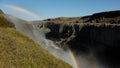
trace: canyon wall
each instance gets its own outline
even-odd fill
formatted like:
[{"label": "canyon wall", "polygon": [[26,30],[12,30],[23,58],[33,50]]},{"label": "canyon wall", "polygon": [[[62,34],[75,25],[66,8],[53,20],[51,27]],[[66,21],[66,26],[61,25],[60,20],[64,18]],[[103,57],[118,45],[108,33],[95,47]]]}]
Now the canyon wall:
[{"label": "canyon wall", "polygon": [[61,17],[63,18],[48,19],[40,22],[36,22],[36,26],[41,30],[41,29],[45,31],[46,38],[50,40],[54,41],[55,44],[61,48],[65,49],[66,51],[68,46],[71,50],[73,50],[76,55],[89,55],[91,52],[92,54],[100,64],[107,66],[109,68],[118,68],[120,67],[119,63],[120,64],[119,52],[120,52],[120,18],[120,11],[112,11],[110,12],[106,12],[98,13],[88,16],[81,17],[67,18]]}]

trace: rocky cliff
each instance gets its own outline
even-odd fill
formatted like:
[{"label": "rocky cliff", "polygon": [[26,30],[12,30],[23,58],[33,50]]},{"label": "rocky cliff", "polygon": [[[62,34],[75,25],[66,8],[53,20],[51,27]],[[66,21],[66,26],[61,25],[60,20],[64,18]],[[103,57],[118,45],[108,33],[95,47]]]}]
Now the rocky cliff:
[{"label": "rocky cliff", "polygon": [[106,65],[110,68],[116,68],[120,67],[120,56],[118,55],[120,51],[120,17],[120,11],[109,11],[111,12],[106,12],[98,13],[88,16],[81,17],[67,18],[61,17],[63,18],[48,19],[43,21],[42,20],[40,24],[38,21],[36,26],[43,30],[43,27],[45,32],[46,30],[46,38],[51,40],[55,42],[54,43],[65,50],[67,50],[66,47],[68,47],[74,51],[77,55],[82,54],[87,54],[91,52],[97,59],[101,64]]}]

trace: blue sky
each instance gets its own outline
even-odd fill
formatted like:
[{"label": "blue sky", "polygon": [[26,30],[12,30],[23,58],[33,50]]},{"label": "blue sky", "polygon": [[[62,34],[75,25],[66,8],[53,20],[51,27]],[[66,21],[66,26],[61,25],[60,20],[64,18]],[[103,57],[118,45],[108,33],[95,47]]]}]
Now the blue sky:
[{"label": "blue sky", "polygon": [[[3,4],[7,4],[16,5],[27,9],[35,13],[41,17],[43,19],[49,18],[60,17],[68,17],[83,16],[88,15],[99,12],[107,11],[116,10],[120,10],[120,0],[0,0],[0,9],[1,9],[7,13],[8,11],[10,14],[10,11],[13,15],[12,11],[11,11],[1,5]],[[20,16],[19,14],[18,16]]]}]

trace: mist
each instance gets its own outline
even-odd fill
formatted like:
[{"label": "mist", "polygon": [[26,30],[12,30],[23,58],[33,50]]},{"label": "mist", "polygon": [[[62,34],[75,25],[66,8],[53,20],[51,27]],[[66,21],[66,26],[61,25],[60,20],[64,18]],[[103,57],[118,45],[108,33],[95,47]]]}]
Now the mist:
[{"label": "mist", "polygon": [[36,25],[32,25],[31,22],[25,21],[12,16],[7,16],[9,15],[6,16],[7,20],[8,20],[14,23],[15,25],[16,30],[20,31],[22,33],[30,38],[39,44],[41,45],[39,46],[41,46],[53,55],[58,58],[59,58],[64,61],[68,63],[73,66],[73,68],[77,67],[75,66],[72,58],[69,51],[65,51],[61,48],[57,47],[58,46],[54,44],[53,41],[49,40],[46,39],[45,36],[44,32],[36,27]]}]

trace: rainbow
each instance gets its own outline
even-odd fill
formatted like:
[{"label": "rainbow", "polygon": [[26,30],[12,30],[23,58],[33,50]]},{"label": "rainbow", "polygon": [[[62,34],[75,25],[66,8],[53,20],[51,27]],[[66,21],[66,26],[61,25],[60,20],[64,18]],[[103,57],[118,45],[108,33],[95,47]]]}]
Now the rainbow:
[{"label": "rainbow", "polygon": [[37,14],[27,9],[20,6],[8,4],[3,4],[5,7],[16,10],[22,12],[23,12],[32,16],[38,19],[41,19],[41,17]]},{"label": "rainbow", "polygon": [[69,47],[69,50],[72,60],[74,64],[73,63],[74,67],[75,68],[79,68],[79,64],[75,55],[71,49]]},{"label": "rainbow", "polygon": [[[26,13],[31,15],[39,19],[41,19],[41,17],[27,9],[24,8],[16,5],[4,4],[4,6],[5,6],[12,9]],[[75,55],[73,51],[69,48],[69,52],[71,57],[74,64],[73,63],[74,67],[75,68],[81,68],[78,66],[80,66]],[[94,66],[93,68],[96,68],[97,64],[96,66],[96,62],[95,61]]]},{"label": "rainbow", "polygon": [[[70,54],[74,64],[74,68],[82,68],[82,65],[79,64],[81,63],[79,63],[77,58],[74,52],[69,48]],[[98,68],[98,65],[95,58],[91,52],[90,53],[88,56],[88,58],[91,58],[90,64],[92,65],[92,68]],[[80,61],[83,62],[85,61]],[[86,65],[87,67],[87,64]],[[90,68],[91,68],[91,67],[90,66]]]}]

